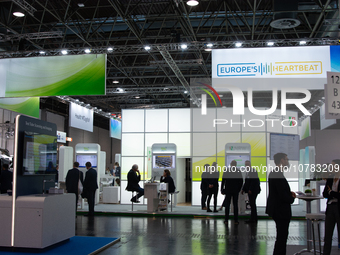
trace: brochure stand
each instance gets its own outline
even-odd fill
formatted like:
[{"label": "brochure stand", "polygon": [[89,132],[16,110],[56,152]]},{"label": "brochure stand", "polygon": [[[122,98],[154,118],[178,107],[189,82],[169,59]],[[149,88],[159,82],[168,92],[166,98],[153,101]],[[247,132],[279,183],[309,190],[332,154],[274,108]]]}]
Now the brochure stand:
[{"label": "brochure stand", "polygon": [[158,211],[168,211],[168,199],[169,201],[168,192],[168,184],[166,183],[160,183],[159,192],[159,198]]}]

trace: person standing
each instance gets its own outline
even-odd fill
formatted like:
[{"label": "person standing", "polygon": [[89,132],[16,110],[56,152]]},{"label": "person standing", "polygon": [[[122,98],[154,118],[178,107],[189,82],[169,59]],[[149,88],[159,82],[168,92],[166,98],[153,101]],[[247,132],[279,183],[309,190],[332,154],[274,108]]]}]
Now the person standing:
[{"label": "person standing", "polygon": [[141,176],[140,178],[140,173],[138,169],[138,165],[136,164],[135,163],[132,167],[132,168],[128,173],[127,178],[128,182],[127,185],[126,190],[130,191],[134,191],[138,192],[137,195],[133,197],[130,201],[135,203],[139,203],[138,199],[142,196],[144,195],[144,189],[141,188],[138,183],[139,183]]},{"label": "person standing", "polygon": [[92,166],[90,162],[86,162],[85,166],[86,166],[87,171],[85,175],[84,184],[84,192],[86,197],[88,201],[89,208],[89,212],[84,216],[94,216],[95,195],[97,188],[98,190],[97,177],[97,172],[96,170],[92,168]]},{"label": "person standing", "polygon": [[7,164],[3,164],[2,169],[2,171],[0,177],[0,190],[1,194],[6,194],[7,192],[7,190],[12,190],[13,174],[10,170],[9,172],[9,165]]},{"label": "person standing", "polygon": [[114,172],[115,177],[120,178],[121,173],[121,169],[118,162],[115,162],[114,166],[115,164],[115,174]]},{"label": "person standing", "polygon": [[256,199],[261,190],[260,185],[260,181],[256,169],[252,168],[249,160],[245,160],[245,164],[247,175],[242,190],[242,194],[247,193],[248,194],[249,202],[251,209],[251,215],[250,220],[246,221],[244,222],[248,224],[251,223],[256,223],[258,219],[257,218],[257,212]]},{"label": "person standing", "polygon": [[217,163],[215,162],[214,161],[212,165],[210,168],[210,175],[209,173],[207,177],[208,185],[208,191],[207,208],[207,212],[212,212],[212,210],[210,208],[210,202],[213,195],[214,197],[214,208],[213,212],[218,212],[217,207],[217,197],[219,185],[218,182],[219,176],[219,172],[217,168]]},{"label": "person standing", "polygon": [[267,200],[266,213],[275,220],[276,228],[276,240],[273,253],[275,255],[286,254],[286,247],[289,230],[290,221],[292,214],[291,209],[291,205],[294,201],[296,197],[296,194],[290,190],[290,187],[286,179],[283,174],[284,168],[289,166],[287,154],[283,153],[278,153],[274,155],[274,162],[276,166],[273,170],[269,175],[268,180],[269,190],[269,194]]},{"label": "person standing", "polygon": [[208,178],[209,172],[208,174],[209,164],[205,164],[204,167],[204,169],[201,176],[201,183],[200,187],[201,191],[201,206],[202,210],[206,210],[207,209],[206,204],[206,202],[208,194]]},{"label": "person standing", "polygon": [[231,161],[230,165],[224,173],[222,178],[221,193],[226,196],[225,197],[223,204],[225,208],[225,219],[224,223],[228,225],[230,207],[231,199],[233,200],[234,216],[234,224],[237,225],[239,224],[238,219],[238,200],[239,194],[242,188],[243,182],[243,178],[239,168],[237,168],[237,163],[234,159],[233,161]]},{"label": "person standing", "polygon": [[327,255],[331,254],[332,245],[332,241],[335,224],[337,224],[338,232],[339,234],[340,222],[340,187],[339,183],[340,175],[340,159],[334,159],[332,163],[330,170],[336,174],[332,177],[327,179],[325,187],[323,193],[323,197],[327,198],[327,206],[325,214],[326,214],[325,223],[325,231],[324,244],[323,255]]},{"label": "person standing", "polygon": [[82,172],[78,169],[79,165],[78,161],[73,163],[73,168],[69,170],[68,171],[66,177],[66,183],[65,181],[67,193],[72,193],[76,195],[76,210],[77,212],[77,207],[79,195],[79,188],[78,190],[79,181],[80,179],[81,184],[84,185],[83,178],[83,172]]}]

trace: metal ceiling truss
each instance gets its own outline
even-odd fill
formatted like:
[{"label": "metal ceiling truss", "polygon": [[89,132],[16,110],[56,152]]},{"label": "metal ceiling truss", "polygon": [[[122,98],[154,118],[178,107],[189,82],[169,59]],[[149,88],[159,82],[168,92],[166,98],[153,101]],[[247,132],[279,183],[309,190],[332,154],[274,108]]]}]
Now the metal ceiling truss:
[{"label": "metal ceiling truss", "polygon": [[[187,107],[191,101],[200,104],[197,88],[189,86],[189,78],[206,78],[211,77],[211,49],[222,49],[235,48],[235,42],[241,42],[243,47],[267,47],[268,41],[275,44],[270,47],[299,46],[301,40],[307,41],[305,45],[339,45],[339,11],[338,0],[298,0],[298,8],[293,11],[301,24],[294,29],[276,29],[270,26],[276,15],[291,11],[274,11],[273,0],[230,0],[226,1],[202,0],[197,7],[188,7],[183,0],[83,0],[84,7],[80,7],[77,1],[63,0],[58,1],[38,0],[0,0],[0,58],[34,57],[41,56],[60,56],[62,49],[67,49],[69,54],[85,54],[85,49],[90,49],[92,54],[107,54],[106,96],[78,97],[86,104],[90,103],[108,111],[119,111],[123,108]],[[12,16],[11,12],[17,6],[24,6],[29,14],[20,19]],[[260,105],[271,104],[271,95],[264,93]],[[180,45],[187,43],[187,49],[183,50]],[[229,101],[227,93],[222,100]],[[150,50],[144,50],[146,45],[150,46]],[[120,84],[112,84],[116,80]],[[211,48],[206,45],[213,44]],[[123,89],[123,93],[118,89]]]}]

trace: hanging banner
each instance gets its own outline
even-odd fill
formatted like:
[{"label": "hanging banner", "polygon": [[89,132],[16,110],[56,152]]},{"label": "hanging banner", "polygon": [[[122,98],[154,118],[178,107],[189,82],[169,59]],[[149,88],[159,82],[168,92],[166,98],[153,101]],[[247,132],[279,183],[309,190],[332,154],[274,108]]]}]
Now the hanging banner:
[{"label": "hanging banner", "polygon": [[69,112],[69,122],[70,126],[91,132],[93,132],[93,110],[91,110],[81,106],[74,103],[70,103]]},{"label": "hanging banner", "polygon": [[12,111],[37,118],[39,118],[40,101],[40,97],[24,97],[22,98],[0,98],[0,108],[6,109]]},{"label": "hanging banner", "polygon": [[212,51],[212,85],[218,91],[223,91],[230,90],[229,86],[234,86],[244,91],[251,87],[254,90],[272,90],[273,87],[280,89],[288,87],[293,87],[309,89],[323,89],[323,84],[326,84],[327,71],[340,71],[340,46],[305,46],[301,47],[282,47],[260,48],[217,49]]},{"label": "hanging banner", "polygon": [[0,59],[0,97],[32,97],[36,96],[87,95],[105,95],[106,61],[106,54],[88,54],[86,55],[54,56],[50,57],[15,58],[16,59]]}]

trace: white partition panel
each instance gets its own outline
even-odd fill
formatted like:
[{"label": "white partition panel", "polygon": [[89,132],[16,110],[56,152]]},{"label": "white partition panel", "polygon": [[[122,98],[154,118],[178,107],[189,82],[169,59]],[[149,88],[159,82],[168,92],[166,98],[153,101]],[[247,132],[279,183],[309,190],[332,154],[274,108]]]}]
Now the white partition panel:
[{"label": "white partition panel", "polygon": [[158,143],[168,143],[168,134],[166,133],[146,133],[145,136],[145,151],[147,151],[147,147],[151,147],[153,144]]},{"label": "white partition panel", "polygon": [[[258,132],[265,131],[266,124],[265,117],[265,116],[258,115],[254,115],[254,114],[250,112],[248,108],[245,109],[245,113],[242,117],[242,124],[244,121],[245,125],[242,125],[242,132]],[[260,109],[261,108],[257,109],[260,110]]]},{"label": "white partition panel", "polygon": [[281,114],[281,110],[275,110],[271,115],[267,115],[266,118],[266,126],[267,132],[272,133],[282,133],[283,127],[282,128],[281,122],[283,118]]},{"label": "white partition panel", "polygon": [[169,109],[169,132],[190,132],[191,130],[191,116],[190,109]]},{"label": "white partition panel", "polygon": [[173,143],[176,144],[177,150],[177,157],[190,157],[191,155],[191,134],[189,133],[169,133],[169,143]]},{"label": "white partition panel", "polygon": [[166,109],[158,109],[156,110],[146,110],[146,117],[145,132],[168,132],[168,110]]},{"label": "white partition panel", "polygon": [[[283,133],[292,134],[298,134],[298,126],[297,122],[298,118],[298,113],[296,112],[291,111],[287,111],[287,113],[284,117],[285,121],[283,122],[284,126],[283,129]],[[285,127],[286,126],[288,127]]]},{"label": "white partition panel", "polygon": [[241,115],[233,115],[233,112],[232,108],[218,108],[217,111],[217,115],[216,119],[218,119],[217,123],[220,123],[216,125],[217,127],[217,132],[226,132],[241,131],[241,125],[240,125],[234,123],[240,123],[241,121]]},{"label": "white partition panel", "polygon": [[266,206],[267,200],[267,182],[261,182],[260,184],[261,190],[260,194],[258,194],[256,201],[257,206]]},{"label": "white partition panel", "polygon": [[240,143],[241,141],[241,133],[235,132],[237,133],[217,133],[217,152],[219,156],[225,156],[225,145],[228,143]]},{"label": "white partition panel", "polygon": [[123,110],[122,113],[122,132],[144,132],[144,110]]},{"label": "white partition panel", "polygon": [[213,127],[214,119],[216,119],[216,109],[214,108],[209,108],[207,109],[207,113],[206,115],[202,115],[201,113],[201,109],[200,109],[194,108],[196,109],[192,109],[193,119],[193,132],[215,132],[216,130],[217,129]]},{"label": "white partition panel", "polygon": [[122,146],[121,148],[122,156],[144,156],[144,134],[135,134],[123,133],[122,136]]},{"label": "white partition panel", "polygon": [[216,154],[216,133],[194,133],[193,136],[193,156],[211,156]]}]

